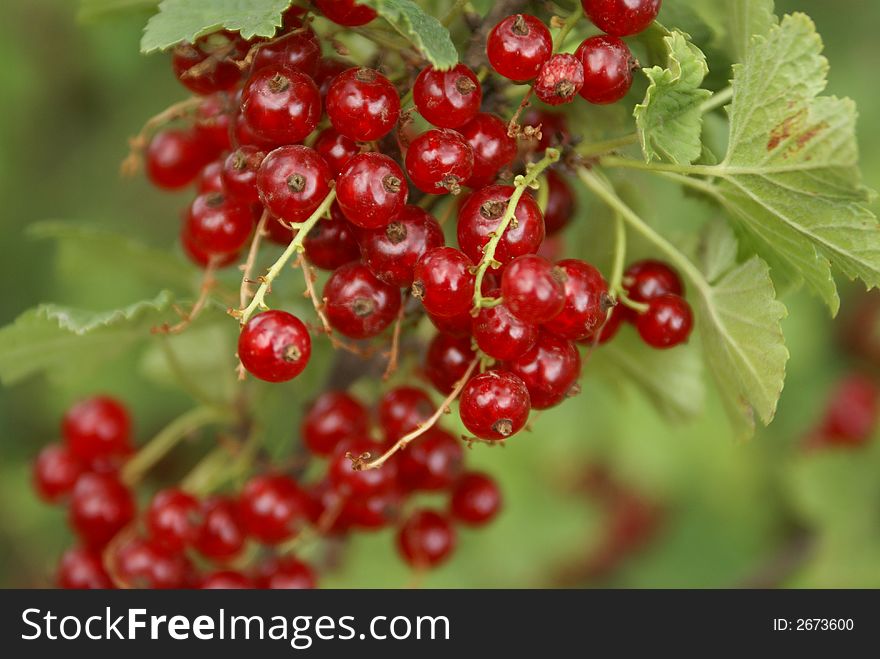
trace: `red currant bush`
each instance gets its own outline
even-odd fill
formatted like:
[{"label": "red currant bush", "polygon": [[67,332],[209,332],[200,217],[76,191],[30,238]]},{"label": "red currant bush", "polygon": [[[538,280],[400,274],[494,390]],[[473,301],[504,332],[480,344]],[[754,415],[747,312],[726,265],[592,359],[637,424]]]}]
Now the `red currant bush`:
[{"label": "red currant bush", "polygon": [[239,337],[238,354],[243,366],[257,378],[270,382],[281,382],[293,379],[303,371],[311,356],[311,340],[307,329],[301,321],[290,313],[278,310],[270,310],[254,316],[244,326]]},{"label": "red currant bush", "polygon": [[490,370],[469,380],[462,392],[460,402],[460,414],[462,422],[468,431],[481,440],[503,440],[517,433],[525,426],[531,407],[528,389],[520,378],[507,370]]}]

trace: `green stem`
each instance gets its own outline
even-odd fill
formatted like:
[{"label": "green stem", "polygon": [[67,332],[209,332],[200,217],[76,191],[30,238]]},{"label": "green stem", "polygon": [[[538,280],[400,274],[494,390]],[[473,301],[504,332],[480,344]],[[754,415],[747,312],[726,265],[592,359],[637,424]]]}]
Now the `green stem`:
[{"label": "green stem", "polygon": [[575,148],[577,153],[584,157],[592,157],[606,154],[631,145],[638,143],[639,137],[637,133],[632,133],[620,137],[593,143],[584,143]]},{"label": "green stem", "polygon": [[733,90],[732,86],[729,86],[724,89],[714,94],[701,105],[701,112],[705,114],[710,112],[728,103],[733,97]]},{"label": "green stem", "polygon": [[601,158],[599,162],[603,167],[622,168],[655,172],[667,172],[687,175],[691,174],[712,177],[719,176],[718,168],[714,166],[702,165],[678,165],[669,163],[655,162],[647,163],[641,160],[638,160],[609,155]]},{"label": "green stem", "polygon": [[568,35],[583,15],[583,9],[580,2],[576,2],[576,7],[568,17],[554,40],[554,53],[559,51]]},{"label": "green stem", "polygon": [[462,12],[470,0],[456,0],[455,2],[441,21],[441,23],[444,27],[448,27]]},{"label": "green stem", "polygon": [[238,313],[241,325],[246,324],[251,317],[259,310],[269,309],[265,302],[265,298],[271,288],[273,282],[293,256],[295,254],[303,250],[303,242],[309,232],[327,212],[336,196],[335,188],[329,193],[309,218],[309,219],[302,223],[298,231],[282,254],[261,279],[261,283],[249,305]]},{"label": "green stem", "polygon": [[560,152],[553,148],[548,148],[545,152],[544,158],[536,163],[527,166],[527,171],[525,175],[517,176],[515,180],[515,189],[497,226],[490,235],[490,239],[483,249],[483,255],[475,273],[475,282],[473,298],[475,310],[485,306],[495,298],[483,298],[481,288],[486,271],[491,267],[496,268],[500,265],[494,258],[496,250],[504,233],[515,217],[516,208],[523,194],[537,179],[540,174],[551,165],[559,160]]},{"label": "green stem", "polygon": [[611,275],[610,280],[610,288],[617,296],[622,290],[622,280],[624,272],[624,267],[626,251],[626,233],[623,219],[619,213],[614,213],[615,231],[615,249]]}]

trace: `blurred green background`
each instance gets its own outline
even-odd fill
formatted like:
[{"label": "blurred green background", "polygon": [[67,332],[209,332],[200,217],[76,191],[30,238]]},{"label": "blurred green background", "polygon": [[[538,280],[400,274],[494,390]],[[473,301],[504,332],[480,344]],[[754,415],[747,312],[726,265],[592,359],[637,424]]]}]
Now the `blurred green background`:
[{"label": "blurred green background", "polygon": [[[835,379],[858,365],[836,338],[841,320],[833,324],[820,304],[801,293],[786,298],[791,313],[784,326],[792,356],[777,421],[750,443],[734,443],[718,403],[710,393],[705,414],[695,422],[671,427],[639,395],[587,374],[582,396],[538,418],[533,430],[499,450],[476,446],[467,459],[499,477],[507,503],[502,517],[486,530],[461,532],[460,550],[450,563],[425,579],[428,586],[556,586],[723,587],[744,585],[846,587],[880,587],[880,441],[858,451],[829,451],[807,454],[800,449],[803,435],[815,424]],[[46,219],[78,220],[104,226],[161,247],[175,244],[179,212],[189,197],[156,192],[141,178],[121,181],[117,173],[128,137],[150,116],[184,95],[163,56],[141,57],[137,45],[144,18],[137,15],[80,26],[72,0],[6,0],[0,4],[0,98],[0,229],[2,236],[0,325],[39,302],[52,301],[99,310],[153,296],[157,291],[125,273],[123,264],[106,265],[23,235],[29,224]],[[140,377],[138,356],[130,356],[89,374],[73,388],[32,380],[0,392],[0,586],[48,586],[57,556],[70,542],[63,511],[38,503],[29,486],[30,462],[43,445],[56,439],[59,417],[72,400],[95,391],[109,391],[131,403],[140,440],[148,438],[189,404],[184,396]],[[802,9],[816,20],[831,66],[829,93],[854,97],[861,113],[859,136],[867,184],[880,185],[880,97],[874,65],[880,57],[876,31],[880,21],[880,3],[857,0],[778,0],[777,13]],[[355,542],[338,568],[328,571],[322,582],[331,586],[404,586],[410,577],[395,556],[389,531]],[[607,545],[609,527],[633,538],[634,551],[624,552]],[[596,486],[600,469],[608,472],[617,486]],[[865,295],[851,290],[848,307],[863,304]],[[640,192],[654,184],[637,178]]]}]

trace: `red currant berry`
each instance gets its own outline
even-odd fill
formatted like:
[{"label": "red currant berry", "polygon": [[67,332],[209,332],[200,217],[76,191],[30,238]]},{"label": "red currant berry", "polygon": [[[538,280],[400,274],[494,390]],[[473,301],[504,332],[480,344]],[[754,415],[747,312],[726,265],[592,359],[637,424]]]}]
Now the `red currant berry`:
[{"label": "red currant berry", "polygon": [[76,547],[65,551],[59,563],[57,578],[57,584],[59,588],[80,590],[89,589],[109,589],[113,588],[112,582],[105,570],[101,552],[86,548]]},{"label": "red currant berry", "polygon": [[146,173],[151,182],[158,187],[171,190],[183,188],[195,180],[204,166],[216,156],[216,149],[194,130],[166,129],[156,133],[151,140],[146,152]]},{"label": "red currant berry", "polygon": [[357,155],[351,158],[339,175],[337,182],[337,203],[350,223],[362,228],[371,229],[383,227],[389,223],[406,204],[408,191],[403,172],[398,164],[388,156],[378,153],[372,152]]},{"label": "red currant berry", "polygon": [[577,381],[580,374],[581,364],[579,352],[572,342],[547,332],[542,332],[533,348],[518,358],[507,363],[506,367],[524,382],[528,390],[532,409],[546,409],[557,405],[578,391]]},{"label": "red currant berry", "polygon": [[230,149],[230,112],[225,99],[225,94],[216,94],[204,98],[196,110],[196,118],[194,126],[196,133],[205,144],[212,144],[216,150],[225,151]]},{"label": "red currant berry", "polygon": [[645,30],[655,19],[660,10],[661,0],[581,0],[585,14],[594,25],[607,34],[618,37],[637,34]]},{"label": "red currant berry", "polygon": [[38,455],[34,464],[33,475],[33,482],[35,490],[44,501],[54,503],[70,494],[78,479],[84,471],[85,467],[79,458],[66,445],[54,444],[45,447]]},{"label": "red currant berry", "polygon": [[196,188],[199,195],[211,193],[222,193],[224,189],[222,175],[225,160],[215,160],[205,166],[201,171],[197,179]]},{"label": "red currant berry", "polygon": [[245,325],[240,334],[238,344],[238,355],[245,368],[257,378],[270,382],[283,382],[293,379],[303,371],[311,357],[311,340],[307,329],[301,321],[290,313],[279,310],[270,310],[252,317]]},{"label": "red currant berry", "polygon": [[234,128],[236,141],[242,146],[255,146],[268,151],[275,149],[278,145],[274,141],[266,139],[257,134],[250,126],[243,114],[239,112],[234,119]]},{"label": "red currant berry", "polygon": [[880,393],[876,384],[865,376],[853,375],[839,382],[831,394],[825,416],[820,426],[820,431],[827,443],[838,445],[860,446],[870,439],[874,432],[880,412]]},{"label": "red currant berry", "polygon": [[261,165],[257,175],[257,186],[263,203],[274,216],[293,222],[304,221],[318,208],[329,192],[332,174],[326,162],[317,152],[310,148],[298,145],[279,147],[268,154]]},{"label": "red currant berry", "polygon": [[198,529],[195,543],[195,547],[204,557],[217,561],[225,561],[230,560],[238,556],[244,547],[246,536],[242,522],[238,504],[235,500],[224,497],[214,497],[203,502],[201,508],[202,522]]},{"label": "red currant berry", "polygon": [[314,32],[311,28],[303,27],[278,38],[260,45],[253,59],[252,72],[269,67],[276,68],[285,67],[293,69],[311,77],[315,75],[321,52],[320,45]]},{"label": "red currant berry", "polygon": [[347,164],[352,158],[360,153],[357,143],[329,127],[319,133],[313,147],[325,160],[336,178],[344,170]]},{"label": "red currant berry", "polygon": [[393,442],[421,426],[435,411],[435,407],[429,396],[420,388],[408,386],[401,386],[386,392],[381,399],[378,406],[378,417],[379,425],[387,441]]},{"label": "red currant berry", "polygon": [[232,570],[219,570],[204,576],[199,585],[199,589],[220,589],[224,590],[235,589],[251,589],[256,587],[249,577],[240,572]]},{"label": "red currant berry", "polygon": [[413,284],[415,264],[426,251],[443,246],[444,236],[441,228],[434,218],[418,206],[407,205],[403,207],[390,224],[379,228],[359,232],[359,241],[362,259],[377,278],[395,287],[408,288]]},{"label": "red currant berry", "polygon": [[424,132],[411,142],[406,153],[405,164],[407,172],[414,185],[421,191],[432,194],[458,193],[460,186],[472,175],[474,158],[472,149],[459,132],[447,129],[435,129]]},{"label": "red currant berry", "polygon": [[397,91],[388,79],[375,70],[366,68],[352,68],[335,76],[327,92],[326,109],[332,125],[340,133],[358,142],[367,142],[377,140],[389,133],[397,122],[400,111],[400,101]]},{"label": "red currant berry", "polygon": [[223,193],[208,193],[195,198],[188,211],[184,230],[196,245],[207,254],[221,256],[237,253],[244,247],[251,235],[254,224],[253,210],[249,204],[230,197]]},{"label": "red currant berry", "polygon": [[181,553],[172,552],[154,542],[140,538],[135,538],[125,543],[117,549],[113,558],[116,573],[120,581],[128,587],[142,589],[180,589],[189,586],[192,582],[194,574],[193,568],[188,559]]},{"label": "red currant berry", "polygon": [[369,423],[367,411],[359,401],[347,393],[339,391],[329,391],[320,395],[312,404],[305,415],[301,428],[301,435],[306,446],[314,455],[327,456],[332,454],[340,442],[359,438],[367,435]]},{"label": "red currant berry", "polygon": [[[534,346],[538,336],[538,327],[513,315],[505,303],[501,303],[494,306],[481,308],[478,314],[473,320],[473,335],[479,348],[492,358],[503,361],[517,358]],[[489,297],[497,297],[501,291],[493,291]]]},{"label": "red currant berry", "polygon": [[369,338],[378,335],[392,323],[400,308],[401,302],[400,290],[377,279],[364,264],[353,262],[337,268],[328,280],[323,290],[323,295],[327,317],[331,326],[345,336],[355,339]]},{"label": "red currant berry", "polygon": [[466,312],[470,309],[474,292],[475,278],[472,272],[473,263],[464,252],[448,247],[439,247],[426,251],[416,264],[412,289],[413,296],[420,299],[428,312],[437,316],[453,317]]},{"label": "red currant berry", "polygon": [[[620,304],[617,304],[608,316],[597,327],[590,335],[584,339],[577,341],[584,345],[591,346],[594,344],[602,345],[607,343],[615,337],[624,321],[627,317],[627,313],[632,311]],[[598,339],[596,335],[598,331]]]},{"label": "red currant berry", "polygon": [[322,58],[318,61],[317,70],[314,79],[319,88],[322,99],[326,99],[329,88],[336,76],[352,67],[351,63],[332,58]]},{"label": "red currant berry", "polygon": [[648,309],[639,315],[636,323],[636,327],[643,341],[650,346],[658,349],[669,348],[679,345],[687,341],[693,326],[693,318],[690,306],[685,299],[676,295],[667,294],[651,299],[648,303]]},{"label": "red currant berry", "polygon": [[400,453],[398,468],[398,477],[401,484],[408,491],[422,490],[427,491],[436,491],[448,488],[455,482],[461,472],[464,459],[462,446],[449,432],[433,427],[429,432],[422,436]]},{"label": "red currant berry", "polygon": [[469,432],[482,440],[503,440],[517,433],[525,426],[530,410],[530,401],[527,387],[519,377],[506,370],[491,370],[474,377],[465,385],[460,398],[460,414],[462,422]]},{"label": "red currant berry", "polygon": [[180,552],[194,543],[201,523],[201,511],[200,504],[197,498],[177,488],[169,488],[157,492],[150,504],[146,514],[146,525],[150,538],[160,545],[173,552]]},{"label": "red currant berry", "polygon": [[72,492],[69,510],[70,524],[86,545],[99,549],[106,545],[119,531],[133,520],[135,515],[135,504],[131,493],[113,474],[86,473],[79,478]]},{"label": "red currant berry", "polygon": [[357,458],[369,455],[369,459],[378,458],[383,452],[382,444],[366,439],[343,441],[336,449],[328,467],[328,478],[332,486],[345,496],[368,497],[391,489],[396,485],[397,471],[396,461],[388,461],[379,468],[354,470],[351,458]]},{"label": "red currant berry", "polygon": [[250,204],[259,203],[259,195],[256,183],[257,173],[266,153],[255,146],[242,146],[230,154],[224,162],[222,172],[223,189],[230,196],[239,201]]},{"label": "red currant berry", "polygon": [[540,100],[549,105],[558,105],[571,102],[582,88],[584,81],[584,70],[581,61],[573,55],[567,54],[555,54],[543,64],[534,83],[534,90],[536,95]]},{"label": "red currant berry", "polygon": [[369,7],[351,0],[314,0],[314,3],[318,10],[329,20],[340,25],[348,27],[354,27],[364,25],[377,17],[376,11]]},{"label": "red currant berry", "polygon": [[528,111],[523,121],[523,125],[530,126],[536,128],[540,127],[540,139],[533,139],[534,144],[533,149],[541,153],[550,147],[560,148],[569,145],[571,138],[565,115],[541,108]]},{"label": "red currant berry", "polygon": [[565,303],[564,272],[542,257],[534,255],[524,255],[510,262],[502,273],[501,290],[506,307],[518,318],[536,324],[547,322],[561,311]]},{"label": "red currant berry", "polygon": [[278,557],[266,561],[261,564],[258,570],[258,584],[265,589],[312,589],[316,587],[317,581],[313,570],[305,563],[293,557]]},{"label": "red currant berry", "polygon": [[545,325],[546,329],[557,335],[570,340],[578,340],[588,337],[604,321],[609,303],[607,284],[597,269],[588,263],[574,259],[559,261],[556,265],[564,274],[565,303],[562,311]]},{"label": "red currant berry", "polygon": [[472,119],[480,109],[482,94],[480,82],[472,70],[464,64],[458,64],[452,70],[440,71],[430,66],[421,71],[413,86],[413,100],[418,111],[425,120],[439,128],[458,128]]},{"label": "red currant berry", "polygon": [[[438,333],[432,340],[426,352],[424,371],[426,376],[438,391],[442,394],[449,394],[465,374],[475,355],[470,336],[459,338],[448,334]],[[470,325],[470,315],[468,319]]]},{"label": "red currant berry", "polygon": [[486,113],[478,113],[474,118],[458,129],[462,136],[471,147],[474,155],[474,164],[471,176],[465,183],[468,187],[477,189],[495,181],[500,169],[510,164],[517,154],[517,148],[516,141],[508,135],[508,128],[506,123],[495,115]]},{"label": "red currant berry", "polygon": [[[331,207],[330,218],[322,218],[309,232],[303,242],[306,257],[309,263],[324,270],[334,270],[350,262],[360,258],[360,250],[352,227],[345,218],[335,202]],[[285,244],[289,243],[291,238],[288,231]]]},{"label": "red currant berry", "polygon": [[248,534],[263,544],[276,544],[297,535],[308,520],[310,504],[308,496],[291,477],[283,475],[261,475],[253,478],[244,486],[239,499],[239,506],[242,522]]},{"label": "red currant berry", "polygon": [[[514,186],[502,185],[491,185],[476,191],[471,195],[459,211],[457,233],[460,248],[476,263],[480,261],[483,255],[483,249],[490,240],[492,235],[498,228],[514,190]],[[538,205],[530,195],[523,195],[517,204],[514,215],[516,223],[511,222],[499,241],[493,257],[503,265],[522,255],[536,253],[545,236],[544,220]]]},{"label": "red currant berry", "polygon": [[482,526],[494,519],[501,510],[501,497],[499,489],[495,481],[487,475],[477,472],[471,472],[462,476],[456,483],[450,499],[450,514],[458,521],[471,526]]},{"label": "red currant berry", "polygon": [[384,528],[398,520],[402,505],[402,497],[398,487],[365,497],[351,497],[345,500],[341,516],[348,527],[371,530],[376,530]]},{"label": "red currant berry", "polygon": [[436,315],[426,311],[426,314],[433,325],[442,333],[459,338],[468,338],[471,336],[472,318],[468,310],[454,316],[445,317]]},{"label": "red currant berry", "polygon": [[454,528],[447,518],[432,510],[420,509],[413,512],[400,528],[397,537],[397,546],[402,557],[410,566],[422,569],[437,566],[449,558],[456,545],[456,534]]},{"label": "red currant berry", "polygon": [[565,179],[553,170],[548,170],[547,175],[547,204],[544,213],[546,232],[549,236],[557,233],[569,223],[573,216],[575,207],[575,200],[573,192]]},{"label": "red currant berry", "polygon": [[202,268],[206,268],[213,262],[216,267],[226,267],[238,261],[239,253],[237,252],[221,256],[212,254],[206,251],[201,245],[196,242],[188,231],[188,227],[184,224],[181,230],[180,237],[181,245],[186,255],[193,263]]},{"label": "red currant berry", "polygon": [[71,452],[86,464],[92,464],[99,460],[126,455],[131,452],[131,420],[127,408],[118,400],[105,396],[97,396],[77,403],[66,412],[62,420],[61,433]]},{"label": "red currant berry", "polygon": [[172,59],[172,68],[178,80],[195,94],[208,95],[217,92],[233,90],[241,78],[241,71],[237,65],[237,60],[243,59],[248,52],[249,46],[240,36],[232,32],[220,31],[201,38],[194,43],[183,43],[174,48]]},{"label": "red currant berry", "polygon": [[584,73],[584,82],[579,94],[586,100],[595,104],[609,104],[620,100],[628,93],[633,81],[633,71],[637,65],[627,45],[617,37],[603,36],[595,36],[584,40],[574,54],[582,62]]},{"label": "red currant berry", "polygon": [[254,72],[243,89],[241,110],[247,124],[259,137],[279,145],[293,144],[302,141],[315,129],[322,115],[321,99],[318,88],[309,76],[294,69],[275,67],[267,67]]},{"label": "red currant berry", "polygon": [[624,273],[622,283],[629,299],[641,303],[646,303],[655,298],[667,294],[679,296],[684,295],[684,287],[678,273],[668,265],[660,261],[652,260],[644,260],[631,264]]},{"label": "red currant berry", "polygon": [[549,29],[536,17],[526,14],[519,14],[506,17],[494,27],[487,38],[486,50],[490,64],[500,75],[516,82],[525,82],[536,77],[542,65],[550,58],[553,48],[552,39]]}]

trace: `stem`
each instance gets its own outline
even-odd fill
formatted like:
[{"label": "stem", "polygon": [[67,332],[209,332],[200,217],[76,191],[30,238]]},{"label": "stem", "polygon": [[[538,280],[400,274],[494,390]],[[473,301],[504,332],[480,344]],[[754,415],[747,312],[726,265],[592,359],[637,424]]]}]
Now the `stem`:
[{"label": "stem", "polygon": [[626,251],[626,233],[623,219],[619,213],[614,213],[615,229],[615,248],[614,257],[610,281],[610,289],[617,294],[622,290],[622,280],[623,276]]},{"label": "stem", "polygon": [[395,454],[435,425],[443,415],[449,412],[449,407],[459,395],[475,370],[479,363],[479,357],[475,357],[462,377],[456,384],[453,390],[441,404],[431,417],[416,429],[402,437],[389,449],[375,460],[367,461],[360,456],[348,456],[352,461],[352,466],[356,471],[379,468]]},{"label": "stem", "polygon": [[620,137],[593,143],[585,143],[580,145],[575,149],[577,153],[583,157],[592,157],[606,154],[631,145],[638,143],[639,139],[638,134],[634,132]]},{"label": "stem", "polygon": [[553,148],[547,148],[543,159],[531,166],[527,166],[527,174],[518,176],[515,180],[515,189],[508,203],[507,207],[496,228],[490,235],[490,239],[483,249],[483,255],[475,273],[475,282],[473,299],[475,310],[486,305],[486,300],[491,299],[482,297],[481,287],[486,271],[491,267],[498,267],[494,258],[497,247],[506,230],[514,219],[516,210],[520,199],[526,190],[546,168],[559,160],[560,152]]},{"label": "stem", "polygon": [[580,2],[576,2],[576,7],[564,22],[559,32],[554,40],[553,49],[554,53],[558,52],[562,46],[565,39],[573,28],[583,15],[583,9]]},{"label": "stem", "polygon": [[313,213],[300,227],[290,243],[278,259],[261,279],[261,283],[249,305],[235,313],[239,318],[241,325],[245,325],[259,308],[263,310],[270,308],[265,304],[265,298],[271,288],[272,283],[277,277],[294,254],[303,250],[302,244],[308,233],[327,212],[336,196],[335,189],[332,189]]},{"label": "stem", "polygon": [[142,447],[132,459],[126,463],[121,472],[121,480],[129,486],[136,484],[143,476],[151,468],[173,449],[179,442],[196,430],[202,427],[228,418],[228,413],[212,407],[200,406],[180,416],[158,433],[155,437]]},{"label": "stem", "polygon": [[388,355],[388,362],[382,377],[383,381],[386,381],[392,377],[397,370],[399,359],[401,330],[405,314],[408,298],[406,296],[402,302],[393,328],[391,344]]},{"label": "stem", "polygon": [[733,90],[732,86],[729,86],[724,89],[714,94],[702,104],[700,108],[702,113],[708,113],[728,103],[733,97]]},{"label": "stem", "polygon": [[177,323],[169,326],[167,323],[160,327],[153,328],[153,333],[174,335],[182,333],[186,329],[199,317],[210,299],[210,295],[217,282],[215,277],[218,265],[219,256],[212,256],[209,261],[207,266],[204,271],[197,300],[188,312],[178,311],[181,316],[181,320]]},{"label": "stem", "polygon": [[262,239],[266,232],[266,225],[269,219],[269,215],[268,210],[264,210],[257,226],[251,243],[246,261],[241,267],[243,274],[240,289],[240,308],[244,308],[248,299],[252,294],[250,284],[252,283],[251,279],[251,275]]},{"label": "stem", "polygon": [[444,27],[448,27],[461,13],[470,0],[456,0],[455,2],[441,21],[441,23]]},{"label": "stem", "polygon": [[202,97],[193,96],[170,106],[161,112],[148,119],[138,134],[129,139],[130,152],[121,164],[120,169],[123,176],[134,176],[140,168],[143,152],[148,145],[153,132],[161,126],[175,120],[185,116],[197,108],[202,103]]},{"label": "stem", "polygon": [[698,165],[679,165],[668,163],[655,162],[647,163],[641,160],[638,160],[609,155],[601,158],[599,162],[603,167],[612,167],[654,172],[667,172],[686,175],[690,174],[707,176],[712,177],[720,175],[716,166]]}]

